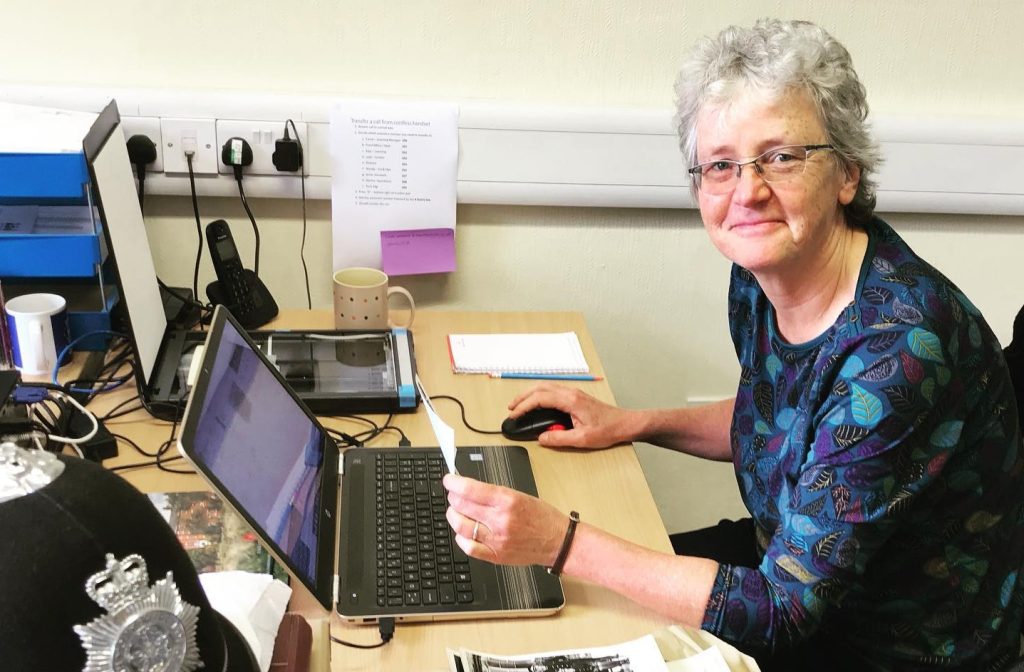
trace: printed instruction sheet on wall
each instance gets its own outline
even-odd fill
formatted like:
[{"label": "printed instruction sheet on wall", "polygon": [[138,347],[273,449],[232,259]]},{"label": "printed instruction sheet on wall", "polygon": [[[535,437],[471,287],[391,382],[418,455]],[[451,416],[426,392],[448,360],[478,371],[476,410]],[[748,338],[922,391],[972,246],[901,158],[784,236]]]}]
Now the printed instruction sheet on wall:
[{"label": "printed instruction sheet on wall", "polygon": [[[339,100],[331,106],[330,139],[332,171],[333,270],[354,266],[379,268],[392,275],[454,271],[454,234],[456,210],[456,182],[458,158],[458,107],[453,104],[433,102],[398,102],[374,100]],[[447,235],[425,235],[425,230],[451,232]],[[439,239],[446,248],[439,253],[437,247]],[[422,244],[423,250],[410,248]]]}]

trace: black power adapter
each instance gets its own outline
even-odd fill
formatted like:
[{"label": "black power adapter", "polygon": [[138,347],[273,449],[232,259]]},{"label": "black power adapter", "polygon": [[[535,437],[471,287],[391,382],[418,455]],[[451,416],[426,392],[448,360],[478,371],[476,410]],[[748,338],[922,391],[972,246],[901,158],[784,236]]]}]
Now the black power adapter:
[{"label": "black power adapter", "polygon": [[290,137],[288,129],[288,123],[285,124],[284,138],[278,139],[275,143],[275,150],[272,155],[272,161],[277,170],[283,172],[295,172],[301,169],[303,164],[303,154],[301,145],[299,141]]}]

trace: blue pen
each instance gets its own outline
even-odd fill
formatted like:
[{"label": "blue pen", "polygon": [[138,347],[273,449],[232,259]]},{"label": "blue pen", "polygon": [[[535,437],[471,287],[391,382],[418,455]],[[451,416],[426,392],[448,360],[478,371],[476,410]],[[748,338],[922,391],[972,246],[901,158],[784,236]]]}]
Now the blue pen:
[{"label": "blue pen", "polygon": [[602,381],[603,377],[587,374],[555,374],[533,373],[515,373],[507,372],[505,373],[491,373],[491,378],[514,379],[532,379],[555,380],[578,381]]}]

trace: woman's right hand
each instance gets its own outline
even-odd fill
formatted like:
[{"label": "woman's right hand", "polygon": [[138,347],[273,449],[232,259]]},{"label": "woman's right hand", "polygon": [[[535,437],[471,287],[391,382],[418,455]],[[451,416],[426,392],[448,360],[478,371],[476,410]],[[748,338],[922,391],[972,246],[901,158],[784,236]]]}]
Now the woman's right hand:
[{"label": "woman's right hand", "polygon": [[604,448],[633,440],[635,436],[630,426],[636,413],[604,403],[576,388],[550,383],[541,383],[514,398],[508,406],[511,417],[517,417],[535,408],[541,407],[557,409],[570,414],[574,428],[560,431],[548,431],[537,437],[540,444],[547,447],[569,447],[593,449]]}]

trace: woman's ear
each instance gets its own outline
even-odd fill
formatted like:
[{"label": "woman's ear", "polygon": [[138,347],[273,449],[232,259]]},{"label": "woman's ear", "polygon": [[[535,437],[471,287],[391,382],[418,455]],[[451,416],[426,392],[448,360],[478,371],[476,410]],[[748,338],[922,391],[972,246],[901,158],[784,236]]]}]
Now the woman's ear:
[{"label": "woman's ear", "polygon": [[842,182],[838,197],[839,203],[844,206],[849,205],[854,198],[857,192],[861,172],[858,164],[850,162],[843,166]]}]

